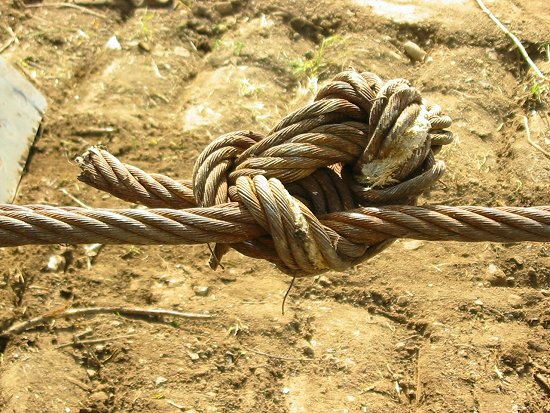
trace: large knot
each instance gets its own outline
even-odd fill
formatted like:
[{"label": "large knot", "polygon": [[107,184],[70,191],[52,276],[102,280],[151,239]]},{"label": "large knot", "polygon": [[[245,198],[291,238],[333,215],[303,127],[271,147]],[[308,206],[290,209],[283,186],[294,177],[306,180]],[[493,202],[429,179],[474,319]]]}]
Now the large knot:
[{"label": "large knot", "polygon": [[[195,163],[193,178],[193,192],[200,207],[239,201],[270,235],[261,239],[231,246],[247,255],[264,258],[276,263],[281,270],[297,275],[317,273],[331,269],[340,270],[356,264],[384,248],[388,243],[361,245],[342,239],[321,224],[315,216],[359,207],[390,204],[415,204],[419,196],[444,173],[444,163],[435,159],[434,154],[444,145],[452,142],[453,134],[445,130],[451,123],[451,119],[441,113],[441,107],[429,105],[409,82],[401,78],[383,82],[376,74],[345,71],[321,88],[312,103],[287,116],[265,136],[249,131],[234,132],[221,136],[206,147]],[[210,264],[214,269],[228,248],[224,245],[216,245]]]}]

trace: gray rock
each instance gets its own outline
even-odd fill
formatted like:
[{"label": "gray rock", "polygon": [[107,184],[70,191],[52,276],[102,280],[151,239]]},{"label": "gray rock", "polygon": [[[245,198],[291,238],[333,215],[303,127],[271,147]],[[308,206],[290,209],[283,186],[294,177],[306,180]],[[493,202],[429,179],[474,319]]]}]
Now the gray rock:
[{"label": "gray rock", "polygon": [[195,295],[203,297],[206,297],[209,293],[209,287],[203,286],[195,286],[193,288]]},{"label": "gray rock", "polygon": [[214,4],[213,9],[218,12],[221,16],[225,16],[229,15],[233,13],[233,7],[232,3],[227,1],[228,2],[221,2]]}]

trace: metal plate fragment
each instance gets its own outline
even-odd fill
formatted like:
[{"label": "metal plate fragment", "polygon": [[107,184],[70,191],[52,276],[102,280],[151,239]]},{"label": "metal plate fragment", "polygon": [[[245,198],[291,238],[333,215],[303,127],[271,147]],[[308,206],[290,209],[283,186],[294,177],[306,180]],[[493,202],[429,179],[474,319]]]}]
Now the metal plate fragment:
[{"label": "metal plate fragment", "polygon": [[11,203],[15,196],[22,172],[42,119],[47,106],[46,99],[36,88],[5,60],[0,57],[0,203]]}]

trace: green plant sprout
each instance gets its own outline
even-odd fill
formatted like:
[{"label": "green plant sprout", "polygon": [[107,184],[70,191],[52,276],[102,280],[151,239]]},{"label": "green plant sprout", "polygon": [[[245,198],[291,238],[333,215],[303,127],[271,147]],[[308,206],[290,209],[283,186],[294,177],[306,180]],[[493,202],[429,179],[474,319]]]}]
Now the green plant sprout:
[{"label": "green plant sprout", "polygon": [[303,58],[291,62],[291,66],[294,76],[299,80],[308,78],[319,77],[327,66],[327,64],[324,60],[324,55],[327,49],[341,41],[341,37],[337,35],[325,37],[316,50],[307,52],[305,55],[305,59]]},{"label": "green plant sprout", "polygon": [[154,19],[154,15],[149,13],[147,9],[145,9],[145,13],[141,16],[139,20],[140,26],[140,35],[143,40],[147,41],[151,40],[150,39],[153,35],[153,31],[152,20]]},{"label": "green plant sprout", "polygon": [[240,56],[242,53],[245,47],[245,44],[241,41],[235,41],[234,44],[233,52],[234,56]]}]

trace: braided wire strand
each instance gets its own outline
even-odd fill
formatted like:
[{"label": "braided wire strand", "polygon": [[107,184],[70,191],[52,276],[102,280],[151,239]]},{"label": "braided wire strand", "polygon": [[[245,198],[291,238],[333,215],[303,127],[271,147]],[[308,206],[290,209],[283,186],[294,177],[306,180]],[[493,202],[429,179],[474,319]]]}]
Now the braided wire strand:
[{"label": "braided wire strand", "polygon": [[[280,216],[278,232],[272,239],[286,238],[282,214],[287,213],[284,208],[277,213],[271,213],[277,206],[256,200],[256,205],[248,209],[237,203],[231,203],[218,206],[180,210],[170,209],[89,209],[74,207],[57,207],[42,205],[17,206],[13,205],[0,205],[0,243],[1,247],[35,244],[81,243],[136,244],[196,244],[210,242],[233,243],[250,241],[267,235],[274,225],[265,220]],[[550,242],[550,206],[521,208],[517,207],[504,207],[492,208],[473,206],[424,206],[396,205],[383,207],[361,207],[353,210],[330,213],[316,217],[308,210],[307,214],[312,231],[325,231],[326,235],[318,235],[317,242],[325,258],[334,253],[345,254],[345,249],[354,250],[354,255],[359,255],[365,248],[352,248],[353,244],[371,246],[397,238],[431,240],[477,242],[481,241],[508,242],[530,241]],[[256,184],[249,191],[256,193],[266,189]],[[261,194],[264,199],[275,199],[273,194]],[[254,196],[247,197],[242,191],[244,199],[255,200]],[[255,177],[255,181],[266,179],[261,177]],[[293,224],[294,220],[288,220],[287,224]],[[287,202],[279,198],[278,203]],[[263,211],[261,216],[257,211]]]}]

